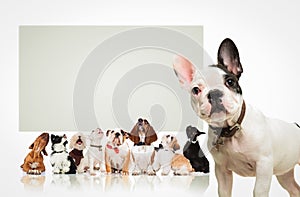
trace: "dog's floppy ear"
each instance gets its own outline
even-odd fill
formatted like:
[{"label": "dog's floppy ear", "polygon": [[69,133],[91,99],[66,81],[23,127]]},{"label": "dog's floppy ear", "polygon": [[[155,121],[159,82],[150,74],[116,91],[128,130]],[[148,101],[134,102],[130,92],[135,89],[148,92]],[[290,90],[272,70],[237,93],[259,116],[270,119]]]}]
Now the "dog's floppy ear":
[{"label": "dog's floppy ear", "polygon": [[171,149],[172,147],[174,151],[176,151],[180,149],[180,146],[176,138],[174,138],[174,140],[172,144]]},{"label": "dog's floppy ear", "polygon": [[42,150],[42,151],[45,156],[48,156],[48,154],[45,148]]},{"label": "dog's floppy ear", "polygon": [[174,57],[173,64],[173,68],[177,77],[178,77],[179,81],[183,87],[187,89],[190,85],[193,79],[196,69],[192,63],[190,61],[183,57],[179,55],[178,55]]},{"label": "dog's floppy ear", "polygon": [[238,50],[235,44],[231,39],[227,38],[223,40],[219,47],[218,52],[218,64],[220,64],[226,67],[227,70],[237,76],[238,80],[239,79],[243,71],[242,65],[241,64]]},{"label": "dog's floppy ear", "polygon": [[111,132],[111,130],[107,130],[106,133],[107,138],[108,136]]},{"label": "dog's floppy ear", "polygon": [[150,144],[149,145],[157,140],[157,135],[155,131],[151,125],[149,125],[148,128],[147,134],[145,135],[147,135],[145,140],[146,144]]},{"label": "dog's floppy ear", "polygon": [[135,124],[130,133],[129,138],[133,143],[134,141],[134,144],[137,144],[139,142],[139,138],[137,124]]},{"label": "dog's floppy ear", "polygon": [[131,135],[138,136],[138,130],[137,125],[136,123],[130,132]]},{"label": "dog's floppy ear", "polygon": [[29,147],[29,149],[33,149],[34,145],[34,143],[32,143]]},{"label": "dog's floppy ear", "polygon": [[124,137],[126,139],[130,138],[130,134],[127,132],[121,129],[121,133]]}]

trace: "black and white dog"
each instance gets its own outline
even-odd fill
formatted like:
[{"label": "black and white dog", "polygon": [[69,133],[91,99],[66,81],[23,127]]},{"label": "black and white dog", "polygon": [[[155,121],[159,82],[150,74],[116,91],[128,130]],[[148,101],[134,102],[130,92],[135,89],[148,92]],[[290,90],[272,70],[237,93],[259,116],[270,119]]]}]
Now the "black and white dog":
[{"label": "black and white dog", "polygon": [[195,127],[189,126],[186,128],[186,132],[188,139],[183,149],[183,155],[188,159],[189,159],[192,166],[196,172],[210,173],[209,172],[209,162],[205,155],[204,154],[199,144],[198,137],[205,133],[206,132],[201,132]]},{"label": "black and white dog", "polygon": [[300,129],[296,124],[270,118],[266,116],[261,112],[245,102],[242,96],[242,90],[239,84],[239,79],[243,71],[237,47],[232,40],[227,38],[222,41],[219,48],[217,58],[219,63],[205,68],[199,71],[190,61],[178,55],[173,64],[177,76],[182,85],[187,89],[191,96],[191,103],[194,110],[201,119],[207,122],[209,126],[208,137],[208,147],[215,161],[215,172],[218,183],[218,188],[219,196],[231,196],[233,180],[233,172],[243,176],[252,176],[256,177],[253,195],[257,197],[267,197],[271,186],[272,174],[276,175],[277,179],[281,186],[289,192],[290,196],[300,197],[300,187],[296,182],[294,176],[294,168],[296,164],[300,164]]},{"label": "black and white dog", "polygon": [[58,136],[60,135],[55,135],[51,134],[51,139],[52,147],[51,145],[52,152],[50,156],[50,161],[53,168],[53,173],[56,174],[76,174],[76,170],[77,168],[75,162],[72,157],[71,157],[67,151],[66,146],[68,142],[67,139],[66,135]]}]

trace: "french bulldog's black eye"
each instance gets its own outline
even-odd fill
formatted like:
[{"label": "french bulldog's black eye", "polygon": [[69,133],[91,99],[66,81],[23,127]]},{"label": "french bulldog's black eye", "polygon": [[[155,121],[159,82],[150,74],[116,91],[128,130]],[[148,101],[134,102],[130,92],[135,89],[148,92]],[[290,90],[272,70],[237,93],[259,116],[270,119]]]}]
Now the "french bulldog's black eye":
[{"label": "french bulldog's black eye", "polygon": [[226,80],[226,86],[231,87],[235,86],[235,82],[236,83],[234,79],[230,78],[229,78],[227,79]]},{"label": "french bulldog's black eye", "polygon": [[193,89],[192,87],[192,92],[194,95],[198,95],[201,91],[199,87],[194,87]]}]

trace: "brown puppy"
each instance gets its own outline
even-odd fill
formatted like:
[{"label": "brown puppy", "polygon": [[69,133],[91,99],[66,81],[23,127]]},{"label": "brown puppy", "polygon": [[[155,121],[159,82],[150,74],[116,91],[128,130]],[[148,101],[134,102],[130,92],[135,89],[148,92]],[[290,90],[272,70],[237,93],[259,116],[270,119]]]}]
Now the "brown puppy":
[{"label": "brown puppy", "polygon": [[134,145],[151,145],[151,143],[157,140],[157,135],[153,128],[146,119],[139,118],[138,121],[133,128],[130,133],[130,141],[131,139],[134,143]]},{"label": "brown puppy", "polygon": [[47,156],[48,155],[45,149],[49,141],[49,134],[47,133],[42,133],[41,135],[37,137],[35,141],[29,146],[29,149],[32,149],[27,155],[24,160],[24,162],[21,166],[22,170],[28,174],[40,174],[45,171],[45,166],[43,162],[43,157],[42,153]]},{"label": "brown puppy", "polygon": [[74,160],[77,167],[77,172],[81,173],[84,171],[84,167],[82,162],[84,157],[83,152],[86,147],[86,138],[84,134],[80,132],[78,132],[71,137],[70,142],[69,148],[72,150],[69,153],[69,154]]}]

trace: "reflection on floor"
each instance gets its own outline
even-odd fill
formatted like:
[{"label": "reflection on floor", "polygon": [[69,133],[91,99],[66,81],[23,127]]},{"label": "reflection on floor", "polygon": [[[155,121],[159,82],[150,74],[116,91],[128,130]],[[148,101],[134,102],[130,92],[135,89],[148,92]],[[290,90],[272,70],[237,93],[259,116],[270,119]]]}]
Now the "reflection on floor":
[{"label": "reflection on floor", "polygon": [[25,175],[20,179],[24,186],[25,191],[54,191],[60,190],[83,191],[115,192],[115,191],[130,192],[152,192],[150,191],[158,192],[163,191],[182,192],[186,192],[186,191],[199,194],[203,193],[208,188],[209,182],[209,175],[195,173],[188,176],[176,176],[172,175],[164,176],[156,175],[158,176],[150,176],[146,175],[134,176],[131,175],[127,176],[116,174],[107,175],[105,174],[99,174],[95,176],[91,176],[88,174],[64,175],[55,174],[45,175]]}]

